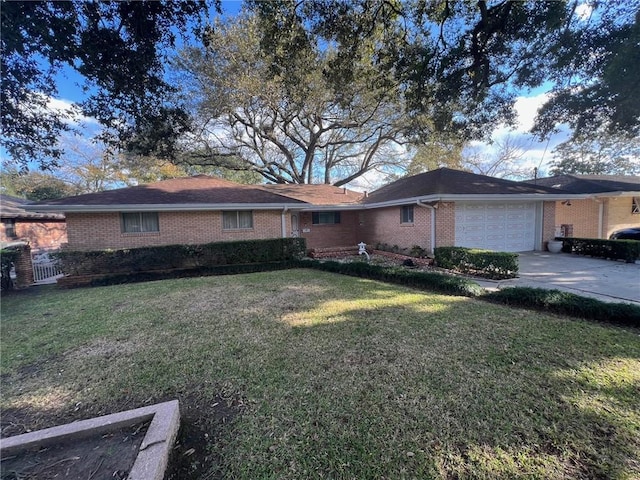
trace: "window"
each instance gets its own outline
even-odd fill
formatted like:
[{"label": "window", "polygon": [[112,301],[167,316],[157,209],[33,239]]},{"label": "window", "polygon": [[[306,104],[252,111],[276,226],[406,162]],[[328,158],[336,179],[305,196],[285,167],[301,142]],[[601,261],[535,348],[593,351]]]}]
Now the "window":
[{"label": "window", "polygon": [[414,207],[412,206],[405,206],[401,207],[401,223],[407,223],[411,224],[414,223]]},{"label": "window", "polygon": [[15,219],[3,219],[2,222],[4,224],[5,234],[7,238],[17,238],[17,236],[15,228]]},{"label": "window", "polygon": [[252,211],[223,211],[223,230],[245,229],[249,229],[253,228],[253,218]]},{"label": "window", "polygon": [[340,212],[331,211],[329,212],[312,212],[312,224],[316,225],[327,224],[340,224]]},{"label": "window", "polygon": [[122,233],[140,233],[159,232],[159,227],[158,212],[134,212],[132,213],[122,213],[121,219],[122,217],[121,227]]},{"label": "window", "polygon": [[632,200],[632,209],[631,213],[634,214],[640,214],[640,199],[637,197],[633,197]]}]

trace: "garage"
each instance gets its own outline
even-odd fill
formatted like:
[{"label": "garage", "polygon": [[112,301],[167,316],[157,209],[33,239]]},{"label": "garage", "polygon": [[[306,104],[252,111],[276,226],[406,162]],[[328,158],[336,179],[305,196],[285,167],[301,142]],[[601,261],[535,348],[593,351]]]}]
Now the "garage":
[{"label": "garage", "polygon": [[455,204],[455,245],[459,246],[509,252],[531,251],[536,249],[536,217],[536,202],[513,202],[509,203],[487,202],[468,202]]}]

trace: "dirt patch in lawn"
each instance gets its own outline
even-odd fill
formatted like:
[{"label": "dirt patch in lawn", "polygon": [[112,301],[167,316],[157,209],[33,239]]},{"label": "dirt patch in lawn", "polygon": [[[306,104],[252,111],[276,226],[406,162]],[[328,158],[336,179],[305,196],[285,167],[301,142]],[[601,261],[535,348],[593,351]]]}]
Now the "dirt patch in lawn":
[{"label": "dirt patch in lawn", "polygon": [[217,396],[213,401],[201,398],[195,395],[191,395],[180,399],[181,425],[165,476],[165,480],[180,480],[188,478],[204,478],[215,480],[223,478],[219,466],[223,463],[223,459],[216,453],[217,449],[213,447],[223,441],[225,431],[230,428],[235,417],[244,410],[244,402],[240,397],[224,398]]},{"label": "dirt patch in lawn", "polygon": [[90,344],[76,349],[68,353],[68,357],[73,360],[81,361],[89,357],[98,357],[109,358],[118,355],[135,353],[139,346],[135,345],[134,342],[126,340],[120,341],[109,341],[102,339],[100,339]]},{"label": "dirt patch in lawn", "polygon": [[99,480],[125,479],[134,463],[149,423],[145,422],[134,426],[99,435],[65,441],[50,447],[41,447],[3,458],[0,465],[1,480],[22,480],[76,479]]}]

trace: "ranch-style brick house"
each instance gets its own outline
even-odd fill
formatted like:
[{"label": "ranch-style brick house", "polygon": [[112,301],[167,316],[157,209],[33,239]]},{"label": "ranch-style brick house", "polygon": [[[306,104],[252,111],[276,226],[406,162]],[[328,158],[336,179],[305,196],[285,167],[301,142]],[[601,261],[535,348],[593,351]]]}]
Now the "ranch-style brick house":
[{"label": "ranch-style brick house", "polygon": [[153,245],[192,244],[237,240],[300,236],[306,239],[308,248],[353,246],[363,241],[370,245],[384,243],[402,248],[420,247],[429,251],[438,246],[463,246],[505,251],[523,251],[542,250],[546,241],[555,236],[556,227],[573,219],[556,215],[563,202],[593,201],[589,193],[575,193],[552,186],[512,181],[445,168],[435,170],[398,180],[369,194],[356,192],[328,185],[244,185],[203,175],[60,199],[29,206],[30,210],[45,212],[63,212],[66,216],[69,250],[88,250],[131,248]]}]

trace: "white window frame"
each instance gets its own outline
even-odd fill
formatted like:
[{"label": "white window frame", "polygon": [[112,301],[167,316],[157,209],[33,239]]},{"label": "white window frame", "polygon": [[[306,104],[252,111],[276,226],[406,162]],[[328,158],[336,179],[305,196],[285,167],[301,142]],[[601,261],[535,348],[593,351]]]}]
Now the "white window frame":
[{"label": "white window frame", "polygon": [[[222,227],[224,231],[243,230],[252,230],[254,227],[253,211],[249,210],[236,210],[232,211],[222,211]],[[249,214],[250,226],[241,226],[243,223],[243,219],[241,219],[241,216],[245,216]],[[245,223],[246,222],[247,218],[244,218]]]},{"label": "white window frame", "polygon": [[402,206],[400,210],[400,218],[401,224],[410,225],[410,224],[414,224],[414,207],[413,205],[410,205],[406,206]]},{"label": "white window frame", "polygon": [[[120,218],[121,222],[121,233],[126,234],[136,234],[159,233],[160,229],[159,216],[158,212],[121,212]],[[129,216],[132,218],[136,215],[138,216],[137,224],[140,228],[137,230],[127,230],[127,224],[126,217]],[[144,220],[145,216],[155,220],[155,229],[146,229],[146,227],[149,223]]]}]

